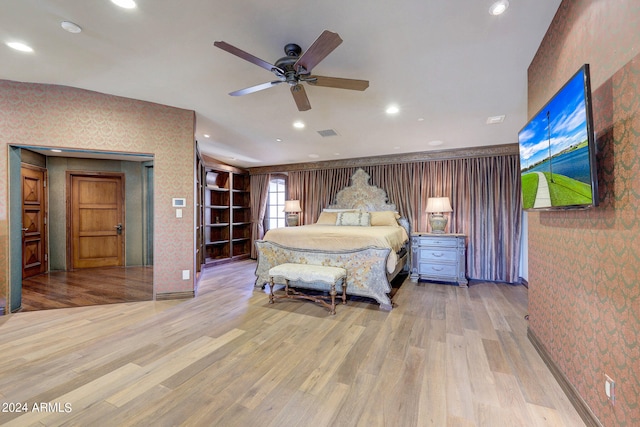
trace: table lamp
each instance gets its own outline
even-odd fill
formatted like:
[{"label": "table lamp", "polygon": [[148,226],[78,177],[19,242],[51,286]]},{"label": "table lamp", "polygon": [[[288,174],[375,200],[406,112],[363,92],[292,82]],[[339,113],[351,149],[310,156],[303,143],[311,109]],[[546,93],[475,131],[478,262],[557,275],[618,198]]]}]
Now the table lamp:
[{"label": "table lamp", "polygon": [[431,214],[429,217],[429,222],[432,229],[432,233],[439,234],[443,234],[447,224],[448,218],[442,214],[448,212],[452,212],[452,208],[448,197],[431,197],[433,198],[428,198],[426,212]]},{"label": "table lamp", "polygon": [[298,226],[299,222],[299,212],[301,212],[300,200],[285,200],[284,212],[287,213],[286,220],[287,226]]}]

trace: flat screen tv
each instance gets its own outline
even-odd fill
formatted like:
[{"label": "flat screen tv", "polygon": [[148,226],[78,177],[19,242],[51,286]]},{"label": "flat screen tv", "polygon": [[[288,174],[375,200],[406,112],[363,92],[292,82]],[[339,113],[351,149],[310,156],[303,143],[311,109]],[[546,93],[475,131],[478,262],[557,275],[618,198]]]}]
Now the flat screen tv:
[{"label": "flat screen tv", "polygon": [[519,144],[523,210],[583,209],[598,206],[598,193],[596,163],[596,148],[593,127],[589,67],[586,63],[574,75],[522,129],[518,134]]}]

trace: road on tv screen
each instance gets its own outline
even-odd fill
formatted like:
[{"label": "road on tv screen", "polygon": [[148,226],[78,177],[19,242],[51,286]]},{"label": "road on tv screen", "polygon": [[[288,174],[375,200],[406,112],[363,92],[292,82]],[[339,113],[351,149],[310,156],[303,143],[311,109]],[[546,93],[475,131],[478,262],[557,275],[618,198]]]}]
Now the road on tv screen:
[{"label": "road on tv screen", "polygon": [[[591,204],[592,200],[591,186],[578,180],[556,173],[543,172],[541,173],[531,172],[522,175],[523,209],[530,209],[536,207],[548,207],[571,206]],[[536,206],[535,201],[541,197],[550,198],[550,204],[546,202],[546,206]],[[548,194],[539,194],[541,189],[548,187]],[[540,177],[544,178],[546,182],[546,187],[539,182]]]}]

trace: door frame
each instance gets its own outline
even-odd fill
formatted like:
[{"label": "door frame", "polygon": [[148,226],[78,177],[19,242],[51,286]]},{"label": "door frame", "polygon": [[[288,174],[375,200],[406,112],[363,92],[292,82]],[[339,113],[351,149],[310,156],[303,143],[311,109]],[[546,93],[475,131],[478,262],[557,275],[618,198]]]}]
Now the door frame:
[{"label": "door frame", "polygon": [[[66,173],[66,225],[66,245],[67,249],[66,258],[66,271],[74,271],[73,258],[73,253],[74,249],[72,220],[73,216],[72,195],[72,181],[74,176],[101,177],[116,177],[120,178],[122,187],[122,223],[126,231],[126,203],[125,188],[126,190],[125,174],[118,172],[73,171],[67,170]],[[126,266],[126,240],[124,234],[121,240],[123,259],[123,266]]]},{"label": "door frame", "polygon": [[153,162],[146,162],[142,164],[143,168],[143,197],[144,201],[142,205],[143,207],[143,224],[142,228],[144,245],[143,246],[143,265],[148,266],[153,266],[154,249],[153,245],[154,237],[154,167]]},{"label": "door frame", "polygon": [[8,312],[12,313],[21,310],[22,292],[22,233],[21,184],[21,166],[22,162],[21,155],[21,148],[14,146],[9,146],[9,157],[8,161],[9,173],[9,238],[10,252],[9,269],[10,283],[6,290],[7,294],[7,298]]}]

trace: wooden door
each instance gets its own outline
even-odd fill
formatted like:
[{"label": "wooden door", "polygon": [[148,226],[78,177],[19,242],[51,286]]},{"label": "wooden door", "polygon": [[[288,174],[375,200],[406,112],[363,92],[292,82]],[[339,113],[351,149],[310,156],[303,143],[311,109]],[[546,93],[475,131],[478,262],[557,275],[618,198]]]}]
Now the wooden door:
[{"label": "wooden door", "polygon": [[124,175],[104,173],[87,174],[68,172],[68,182],[70,198],[70,220],[71,251],[72,269],[118,266],[124,265]]},{"label": "wooden door", "polygon": [[46,217],[46,170],[35,166],[23,164],[21,168],[22,230],[22,277],[26,278],[47,272]]}]

